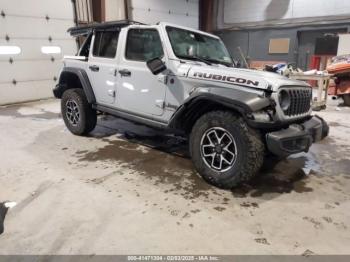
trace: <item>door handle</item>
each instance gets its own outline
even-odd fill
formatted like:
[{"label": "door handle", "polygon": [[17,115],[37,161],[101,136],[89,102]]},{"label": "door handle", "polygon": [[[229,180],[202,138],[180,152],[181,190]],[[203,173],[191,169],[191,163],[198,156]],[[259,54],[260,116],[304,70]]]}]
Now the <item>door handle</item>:
[{"label": "door handle", "polygon": [[131,72],[129,70],[125,69],[121,70],[118,71],[121,76],[130,77],[131,76]]},{"label": "door handle", "polygon": [[96,72],[100,71],[99,70],[99,66],[93,65],[88,67],[91,69],[89,70]]}]

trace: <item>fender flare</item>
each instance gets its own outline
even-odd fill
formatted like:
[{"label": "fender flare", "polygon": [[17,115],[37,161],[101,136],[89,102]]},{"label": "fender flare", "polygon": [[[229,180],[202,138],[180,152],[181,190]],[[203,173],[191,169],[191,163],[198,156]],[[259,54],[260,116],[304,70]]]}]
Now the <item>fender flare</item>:
[{"label": "fender flare", "polygon": [[61,98],[65,90],[72,88],[68,86],[67,87],[66,80],[67,74],[65,73],[73,74],[78,77],[78,78],[86,96],[89,103],[94,104],[96,103],[96,99],[90,82],[87,74],[85,70],[80,68],[68,67],[64,67],[60,74],[59,82],[56,86],[56,87],[53,91],[55,97],[57,98]]},{"label": "fender flare", "polygon": [[206,87],[204,88],[197,88],[184,102],[175,112],[170,120],[169,125],[170,127],[177,128],[184,124],[184,118],[188,117],[191,113],[191,111],[195,111],[199,109],[195,106],[200,102],[213,102],[217,104],[233,110],[239,113],[244,117],[248,116],[247,115],[265,108],[271,105],[271,100],[263,95],[263,91],[259,94],[251,92],[247,92],[247,90],[229,88],[215,87]]}]

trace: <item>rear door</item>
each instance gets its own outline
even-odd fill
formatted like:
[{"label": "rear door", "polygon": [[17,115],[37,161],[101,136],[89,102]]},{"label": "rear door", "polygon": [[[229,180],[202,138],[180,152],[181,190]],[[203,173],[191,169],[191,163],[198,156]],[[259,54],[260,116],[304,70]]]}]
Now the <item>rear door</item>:
[{"label": "rear door", "polygon": [[146,65],[147,61],[153,58],[163,58],[164,54],[162,42],[158,29],[154,28],[131,27],[125,33],[123,41],[124,43],[118,64],[117,105],[119,108],[130,112],[148,116],[159,116],[163,114],[164,110],[164,102],[166,90],[165,77],[166,71],[157,75],[153,75]]},{"label": "rear door", "polygon": [[116,55],[118,43],[119,35],[119,31],[113,30],[105,30],[103,31],[96,31],[94,34],[93,44],[90,53],[88,64],[87,72],[89,79],[94,91],[97,103],[107,105],[113,104],[115,102],[116,88]]}]

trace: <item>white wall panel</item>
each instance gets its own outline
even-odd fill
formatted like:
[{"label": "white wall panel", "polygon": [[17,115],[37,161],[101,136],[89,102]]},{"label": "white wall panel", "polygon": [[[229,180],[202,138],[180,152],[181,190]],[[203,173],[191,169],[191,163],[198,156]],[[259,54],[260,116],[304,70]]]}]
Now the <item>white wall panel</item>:
[{"label": "white wall panel", "polygon": [[55,81],[51,80],[42,80],[44,81],[36,80],[38,81],[23,82],[19,82],[15,85],[6,83],[2,85],[0,82],[1,100],[1,104],[10,104],[16,102],[20,102],[37,100],[38,97],[47,98],[52,96],[52,90],[47,86],[51,86],[55,84]]},{"label": "white wall panel", "polygon": [[14,37],[25,38],[39,38],[48,39],[49,36],[56,39],[62,39],[71,40],[71,37],[67,33],[67,29],[72,26],[74,26],[73,20],[53,20],[48,22],[44,19],[33,18],[29,17],[21,17],[9,16],[4,18],[0,19],[0,40],[5,39],[5,34],[9,35],[10,38]]},{"label": "white wall panel", "polygon": [[225,0],[223,8],[224,8],[224,22],[228,24],[239,23],[252,22],[256,22],[268,20],[275,19],[279,17],[283,19],[290,17],[292,12],[291,3],[289,0],[285,0],[273,1],[272,5],[270,0]]},{"label": "white wall panel", "polygon": [[124,0],[105,0],[106,13],[105,16],[105,21],[110,21],[121,20],[125,19],[125,9]]},{"label": "white wall panel", "polygon": [[293,18],[317,17],[323,17],[350,14],[350,0],[333,0],[329,1],[325,0],[319,0],[315,1],[315,0],[308,1],[302,0],[293,0]]},{"label": "white wall panel", "polygon": [[253,23],[276,21],[286,21],[293,22],[293,20],[303,20],[307,21],[316,18],[325,18],[321,20],[333,19],[337,16],[341,16],[350,15],[350,0],[307,0],[309,1],[301,0],[221,0],[220,8],[224,10],[222,11],[224,18],[223,23],[232,25],[236,24]]},{"label": "white wall panel", "polygon": [[339,42],[337,55],[350,55],[350,34],[343,34],[339,35]]},{"label": "white wall panel", "polygon": [[190,27],[198,29],[199,23],[199,0],[180,0],[176,1],[170,0],[150,0],[146,1],[142,0],[131,0],[131,11],[132,19],[141,22],[149,24],[154,24],[158,22],[168,22]]},{"label": "white wall panel", "polygon": [[38,17],[44,17],[47,15],[50,17],[54,18],[72,20],[73,16],[73,11],[72,4],[70,0],[0,0],[0,9],[6,13],[10,15],[20,15]]},{"label": "white wall panel", "polygon": [[[12,45],[21,47],[21,53],[17,55],[0,55],[0,104],[12,103],[52,97],[52,89],[55,85],[54,77],[58,77],[58,73],[62,66],[62,58],[64,54],[76,54],[76,45],[74,39],[70,37],[66,30],[74,25],[73,9],[71,0],[0,0],[0,11],[4,12],[5,16],[0,18],[0,46],[11,46]],[[42,46],[58,46],[62,49],[60,54],[44,54],[40,51]],[[17,84],[12,84],[14,79]]]},{"label": "white wall panel", "polygon": [[[12,64],[4,66],[2,69],[2,73],[0,76],[0,83],[4,83],[11,82],[16,79],[16,82],[31,81],[52,79],[53,80],[55,76],[58,77],[59,69],[58,67],[62,65],[60,60],[53,62],[49,60],[41,60],[24,60],[16,61]],[[4,62],[1,62],[0,65],[2,66]],[[19,76],[18,71],[22,73]]]}]

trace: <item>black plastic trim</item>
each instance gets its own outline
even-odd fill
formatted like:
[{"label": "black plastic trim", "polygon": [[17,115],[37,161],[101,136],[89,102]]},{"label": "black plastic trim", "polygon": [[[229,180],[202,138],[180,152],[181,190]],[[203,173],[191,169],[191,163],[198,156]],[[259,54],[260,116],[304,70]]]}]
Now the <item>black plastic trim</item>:
[{"label": "black plastic trim", "polygon": [[190,111],[195,109],[197,102],[203,101],[214,102],[227,108],[229,108],[238,112],[245,118],[249,114],[267,107],[271,105],[271,102],[269,98],[259,96],[258,94],[253,93],[249,93],[243,90],[239,90],[226,88],[200,88],[200,91],[194,92],[191,95],[175,112],[169,122],[169,126],[178,128],[184,124],[184,115],[187,115]]},{"label": "black plastic trim", "polygon": [[84,69],[69,67],[64,67],[62,71],[60,76],[59,83],[58,83],[53,91],[55,97],[57,98],[61,98],[63,94],[67,89],[72,88],[65,84],[66,79],[65,78],[65,73],[69,73],[74,74],[78,77],[81,84],[83,88],[88,101],[88,102],[92,104],[96,103],[96,99],[90,82],[87,74]]},{"label": "black plastic trim", "polygon": [[150,117],[135,113],[124,110],[112,108],[104,105],[93,105],[93,108],[100,111],[105,112],[111,115],[119,117],[136,123],[143,124],[150,127],[167,131],[170,133],[182,134],[183,132],[180,130],[174,129],[169,127],[167,123],[168,122],[163,122]]},{"label": "black plastic trim", "polygon": [[287,127],[291,124],[301,124],[306,121],[311,119],[313,117],[309,115],[309,116],[304,117],[299,119],[295,119],[282,121],[260,122],[250,119],[247,118],[246,120],[248,125],[252,128],[266,130],[280,129],[281,128]]},{"label": "black plastic trim", "polygon": [[268,150],[275,155],[284,157],[288,156],[292,154],[303,152],[307,152],[312,144],[312,143],[317,142],[323,139],[327,136],[329,131],[329,127],[323,119],[318,116],[314,116],[309,120],[299,125],[295,123],[288,128],[266,134],[266,142]]},{"label": "black plastic trim", "polygon": [[95,30],[118,29],[131,25],[144,25],[146,24],[140,22],[129,20],[122,20],[118,21],[113,21],[101,23],[93,23],[88,25],[73,27],[70,28],[66,31],[69,33],[73,36],[78,36],[87,35],[94,31]]}]

